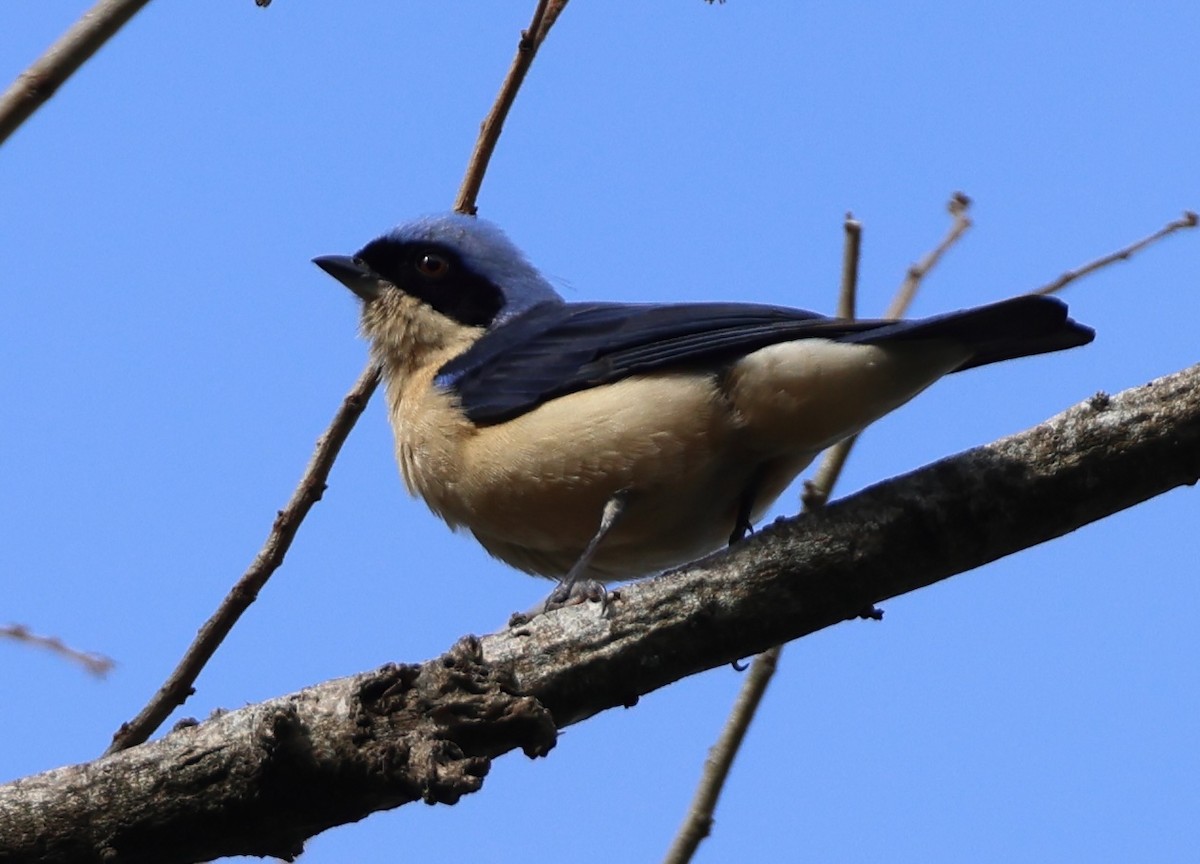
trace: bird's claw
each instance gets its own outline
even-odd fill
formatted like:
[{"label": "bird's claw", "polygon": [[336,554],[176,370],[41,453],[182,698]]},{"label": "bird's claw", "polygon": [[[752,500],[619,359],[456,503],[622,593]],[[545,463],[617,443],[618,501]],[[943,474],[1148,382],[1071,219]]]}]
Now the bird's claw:
[{"label": "bird's claw", "polygon": [[588,602],[596,602],[600,603],[602,613],[607,610],[608,600],[608,592],[604,585],[596,580],[586,579],[566,580],[559,582],[546,599],[543,605],[542,611],[547,612],[557,609]]}]

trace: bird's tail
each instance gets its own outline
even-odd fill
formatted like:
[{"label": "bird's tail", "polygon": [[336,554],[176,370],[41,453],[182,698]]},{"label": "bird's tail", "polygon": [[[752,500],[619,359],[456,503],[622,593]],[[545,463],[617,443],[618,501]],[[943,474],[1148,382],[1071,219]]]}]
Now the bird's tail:
[{"label": "bird's tail", "polygon": [[1066,304],[1058,299],[1037,295],[1025,295],[987,305],[920,319],[900,321],[857,334],[855,338],[841,340],[870,344],[891,344],[915,340],[946,339],[969,346],[973,355],[951,371],[956,372],[1005,360],[1068,349],[1090,343],[1094,338],[1094,331],[1068,317]]}]

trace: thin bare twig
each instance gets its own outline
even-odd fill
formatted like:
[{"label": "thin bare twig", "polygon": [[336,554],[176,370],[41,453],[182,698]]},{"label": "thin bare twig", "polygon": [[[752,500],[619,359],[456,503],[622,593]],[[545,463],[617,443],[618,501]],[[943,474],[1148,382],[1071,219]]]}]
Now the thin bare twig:
[{"label": "thin bare twig", "polygon": [[[732,765],[759,705],[778,667],[784,646],[779,645],[760,653],[754,660],[719,738],[711,749],[687,815],[664,859],[664,864],[685,864],[692,859],[700,843],[710,833],[716,806]],[[970,200],[961,193],[954,193],[947,207],[954,221],[948,234],[936,248],[908,271],[908,276],[891,303],[886,318],[902,317],[910,305],[923,278],[971,224],[965,214]],[[808,511],[825,505],[858,436],[854,435],[827,449],[812,480],[806,482],[802,496],[803,508]],[[837,308],[839,317],[855,317],[858,266],[861,247],[861,224],[848,213],[844,223],[843,269]],[[879,619],[882,614],[873,608],[860,613],[860,617]]]},{"label": "thin bare twig", "polygon": [[521,33],[516,54],[493,105],[483,122],[453,209],[460,213],[474,216],[477,211],[476,200],[486,171],[510,109],[539,48],[569,0],[539,0],[529,27]]},{"label": "thin bare twig", "polygon": [[861,250],[862,224],[848,212],[843,223],[844,235],[842,275],[838,302],[835,315],[840,318],[853,319],[856,315],[856,301],[859,265]]},{"label": "thin bare twig", "polygon": [[1200,219],[1195,212],[1185,211],[1183,215],[1152,234],[1110,254],[1101,257],[1074,270],[1068,271],[1053,281],[1031,292],[1032,294],[1047,295],[1057,293],[1072,282],[1114,263],[1128,259],[1138,252],[1177,231],[1196,227]]},{"label": "thin bare twig", "polygon": [[171,675],[141,712],[117,731],[105,755],[143,743],[174,710],[193,693],[192,686],[200,672],[272,574],[282,563],[300,525],[311,508],[323,495],[331,468],[341,448],[379,382],[379,369],[370,362],[343,401],[327,430],[322,434],[306,469],[288,504],[278,514],[263,546],[248,569],[233,587],[209,620],[205,623]]},{"label": "thin bare twig", "polygon": [[0,145],[55,93],[57,89],[145,5],[150,0],[100,0],[88,11],[34,63],[17,77],[13,84],[0,97]]},{"label": "thin bare twig", "polygon": [[825,505],[832,493],[833,487],[841,473],[859,435],[855,434],[836,443],[825,451],[817,469],[811,479],[804,481],[801,496],[801,502],[804,510],[812,510]]},{"label": "thin bare twig", "polygon": [[[721,736],[711,751],[688,816],[665,860],[671,864],[683,864],[691,859],[699,845],[711,828],[715,806],[733,761],[781,656],[782,646],[778,646],[758,656],[752,665]],[[945,239],[909,271],[885,317],[899,318],[906,314],[924,277],[971,224],[966,214],[970,201],[963,193],[954,193],[948,208],[954,221]],[[1179,230],[1196,227],[1200,220],[1194,212],[1186,211],[1183,216],[1147,237],[1064,275],[1033,293],[1047,294],[1054,293],[1079,278],[1118,261],[1125,260],[1155,242]],[[857,436],[853,436],[827,450],[813,480],[806,483],[802,501],[806,510],[825,505]],[[878,618],[881,613],[874,609],[861,613],[861,617]],[[839,311],[847,300],[844,296],[839,301]],[[844,274],[843,293],[847,281]]]},{"label": "thin bare twig", "polygon": [[687,816],[664,860],[664,864],[682,864],[691,860],[700,843],[711,831],[716,804],[733,763],[765,692],[776,670],[784,646],[776,646],[756,656],[718,740],[712,746],[706,759],[702,778],[698,786]]},{"label": "thin bare twig", "polygon": [[968,212],[971,202],[968,196],[960,192],[955,192],[948,203],[947,208],[953,219],[951,227],[942,242],[918,262],[910,267],[904,281],[883,317],[893,319],[902,317],[911,305],[921,282],[928,273],[972,225]]},{"label": "thin bare twig", "polygon": [[[801,498],[804,509],[812,509],[825,504],[857,438],[856,435],[837,443],[826,451],[818,468],[811,480],[805,481]],[[857,279],[861,247],[862,226],[849,212],[844,222],[845,236],[844,240],[842,277],[837,308],[837,316],[843,318],[856,318]]]},{"label": "thin bare twig", "polygon": [[58,637],[41,636],[33,633],[23,625],[9,625],[0,627],[0,638],[7,638],[45,649],[80,665],[88,672],[98,677],[104,677],[116,665],[113,660],[101,654],[80,651],[67,645]]},{"label": "thin bare twig", "polygon": [[[684,864],[692,859],[700,844],[710,833],[716,806],[733,764],[763,697],[778,667],[784,646],[778,645],[757,655],[752,663],[720,735],[710,750],[688,812],[664,860],[664,864]],[[843,265],[837,305],[837,317],[852,319],[855,315],[862,225],[848,212],[844,221]],[[826,490],[831,489],[852,441],[831,449],[822,463],[822,472],[830,465],[830,455],[836,450],[843,454],[833,474],[822,481]],[[805,508],[812,507],[806,497]]]},{"label": "thin bare twig", "polygon": [[[322,494],[333,463],[341,447],[376,388],[380,378],[380,369],[370,363],[347,395],[330,426],[318,441],[317,448],[288,505],[279,513],[267,539],[252,564],[202,628],[174,671],[138,716],[118,729],[106,754],[125,749],[145,741],[173,711],[187,699],[201,670],[273,573],[279,567],[303,519]],[[455,208],[461,212],[474,212],[474,202],[506,114],[538,48],[568,0],[539,0],[529,31],[523,32],[521,45],[496,102],[485,121]]]}]

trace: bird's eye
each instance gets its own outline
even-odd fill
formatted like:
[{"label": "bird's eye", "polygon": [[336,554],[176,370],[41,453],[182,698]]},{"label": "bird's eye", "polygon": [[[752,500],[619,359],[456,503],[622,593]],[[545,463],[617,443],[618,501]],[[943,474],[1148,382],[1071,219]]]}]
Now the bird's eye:
[{"label": "bird's eye", "polygon": [[439,278],[443,276],[449,271],[450,267],[449,261],[444,257],[435,253],[427,252],[420,255],[416,262],[416,267],[418,271],[426,277]]}]

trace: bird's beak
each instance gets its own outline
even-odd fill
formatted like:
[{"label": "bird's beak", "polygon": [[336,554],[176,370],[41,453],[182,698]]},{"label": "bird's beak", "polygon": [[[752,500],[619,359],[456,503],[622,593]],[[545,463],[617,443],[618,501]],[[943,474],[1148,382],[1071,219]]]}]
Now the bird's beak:
[{"label": "bird's beak", "polygon": [[351,257],[339,255],[328,255],[314,258],[312,262],[347,287],[364,301],[368,302],[376,298],[380,292],[380,277]]}]

